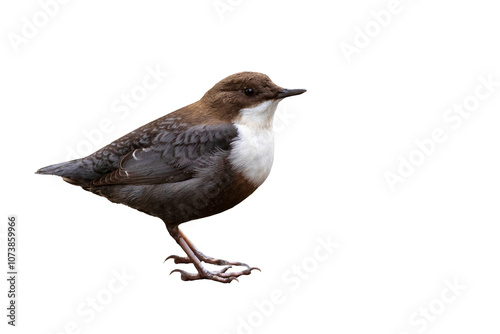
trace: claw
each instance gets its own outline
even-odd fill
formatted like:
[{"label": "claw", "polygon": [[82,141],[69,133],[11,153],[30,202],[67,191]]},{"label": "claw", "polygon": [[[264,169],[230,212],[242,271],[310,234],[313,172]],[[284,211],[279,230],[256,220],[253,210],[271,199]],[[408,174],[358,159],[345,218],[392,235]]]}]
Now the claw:
[{"label": "claw", "polygon": [[180,269],[175,269],[171,271],[169,275],[170,275],[175,272],[179,272],[181,274],[181,278],[183,275],[190,274],[185,271]]},{"label": "claw", "polygon": [[181,275],[181,280],[186,281],[199,279],[201,278],[200,274],[195,274],[187,272],[183,270],[178,269],[174,269],[176,270],[171,271],[170,275],[174,272],[179,272]]},{"label": "claw", "polygon": [[169,256],[165,259],[163,263],[164,263],[168,260],[172,258],[175,258],[177,256],[175,255],[171,255]]},{"label": "claw", "polygon": [[175,269],[171,271],[169,275],[170,275],[175,272],[179,272],[183,271],[179,269]]}]

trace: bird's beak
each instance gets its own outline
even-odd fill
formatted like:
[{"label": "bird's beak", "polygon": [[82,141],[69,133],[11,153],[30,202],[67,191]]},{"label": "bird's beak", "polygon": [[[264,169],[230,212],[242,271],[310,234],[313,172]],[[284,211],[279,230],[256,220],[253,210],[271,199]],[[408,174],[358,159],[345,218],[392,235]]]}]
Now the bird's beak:
[{"label": "bird's beak", "polygon": [[287,97],[301,94],[307,91],[304,89],[283,89],[282,91],[278,93],[277,98],[280,99]]}]

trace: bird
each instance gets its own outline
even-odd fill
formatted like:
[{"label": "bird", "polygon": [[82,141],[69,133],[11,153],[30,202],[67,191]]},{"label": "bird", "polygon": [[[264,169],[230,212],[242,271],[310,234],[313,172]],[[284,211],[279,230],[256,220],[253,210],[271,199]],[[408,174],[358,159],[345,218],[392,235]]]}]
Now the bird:
[{"label": "bird", "polygon": [[[175,264],[193,264],[196,270],[195,274],[177,268],[170,273],[179,272],[183,282],[205,279],[223,283],[229,283],[260,268],[250,266],[242,262],[222,260],[205,255],[195,246],[179,228],[180,224],[220,213],[234,207],[253,193],[268,177],[273,163],[274,153],[273,118],[279,102],[288,97],[305,93],[306,89],[285,89],[273,83],[267,75],[256,72],[240,72],[222,79],[204,94],[200,100],[163,116],[127,134],[85,157],[41,168],[35,173],[60,176],[63,180],[116,203],[123,204],[160,219],[164,222],[169,233],[186,254],[186,256],[171,255],[164,260],[173,259]],[[207,270],[201,262],[221,266],[221,270]],[[239,271],[228,271],[233,266],[240,266],[245,268]]]}]

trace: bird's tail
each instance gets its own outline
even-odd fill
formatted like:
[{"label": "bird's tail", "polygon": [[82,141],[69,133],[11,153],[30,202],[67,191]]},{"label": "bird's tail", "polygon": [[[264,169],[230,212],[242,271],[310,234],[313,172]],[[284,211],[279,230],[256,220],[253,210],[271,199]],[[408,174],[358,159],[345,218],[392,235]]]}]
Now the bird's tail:
[{"label": "bird's tail", "polygon": [[36,174],[40,174],[55,175],[63,177],[64,180],[72,184],[77,185],[81,185],[88,182],[86,174],[89,174],[88,177],[91,177],[90,172],[85,167],[80,158],[66,162],[56,164],[44,167],[36,171]]},{"label": "bird's tail", "polygon": [[35,174],[44,174],[61,176],[63,177],[72,175],[75,168],[75,165],[77,165],[78,160],[73,160],[71,161],[65,162],[52,165],[41,168],[35,172],[37,173]]}]

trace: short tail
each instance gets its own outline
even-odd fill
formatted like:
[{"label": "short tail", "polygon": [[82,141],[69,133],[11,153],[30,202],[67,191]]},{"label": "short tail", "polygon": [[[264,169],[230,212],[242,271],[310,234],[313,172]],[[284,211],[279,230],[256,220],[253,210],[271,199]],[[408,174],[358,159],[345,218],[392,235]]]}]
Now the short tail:
[{"label": "short tail", "polygon": [[95,177],[94,173],[88,170],[84,164],[82,163],[81,159],[77,159],[44,167],[36,171],[36,174],[56,175],[63,177],[64,180],[72,184],[82,186],[87,183]]},{"label": "short tail", "polygon": [[35,174],[42,174],[55,175],[65,177],[69,176],[73,173],[78,160],[73,160],[71,161],[65,162],[52,165],[41,168],[35,172],[37,173]]}]

